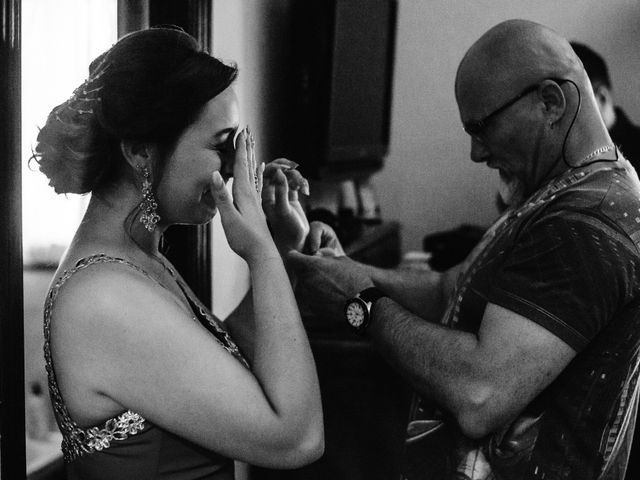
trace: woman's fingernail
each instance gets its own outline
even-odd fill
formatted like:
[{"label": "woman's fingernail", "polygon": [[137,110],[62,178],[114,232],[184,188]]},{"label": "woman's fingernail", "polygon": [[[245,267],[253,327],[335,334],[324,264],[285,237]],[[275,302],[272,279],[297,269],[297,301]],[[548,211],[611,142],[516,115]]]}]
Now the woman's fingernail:
[{"label": "woman's fingernail", "polygon": [[310,187],[308,181],[305,179],[303,183],[303,185],[301,189],[302,193],[308,196],[310,195]]},{"label": "woman's fingernail", "polygon": [[216,189],[219,189],[224,187],[224,182],[219,172],[220,171],[214,171],[212,177],[213,184]]}]

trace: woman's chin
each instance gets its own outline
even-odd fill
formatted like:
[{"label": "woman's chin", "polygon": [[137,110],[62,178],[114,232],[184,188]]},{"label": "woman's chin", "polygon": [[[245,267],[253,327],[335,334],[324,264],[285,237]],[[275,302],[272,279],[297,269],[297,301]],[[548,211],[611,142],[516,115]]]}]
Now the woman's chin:
[{"label": "woman's chin", "polygon": [[191,225],[203,225],[209,223],[216,215],[218,211],[217,207],[211,207],[200,202],[200,204],[190,211],[188,215],[183,215],[170,224]]},{"label": "woman's chin", "polygon": [[210,208],[212,207],[207,207],[206,211],[203,211],[201,215],[192,223],[196,224],[201,225],[209,223],[217,214],[217,211],[218,213],[217,207]]}]

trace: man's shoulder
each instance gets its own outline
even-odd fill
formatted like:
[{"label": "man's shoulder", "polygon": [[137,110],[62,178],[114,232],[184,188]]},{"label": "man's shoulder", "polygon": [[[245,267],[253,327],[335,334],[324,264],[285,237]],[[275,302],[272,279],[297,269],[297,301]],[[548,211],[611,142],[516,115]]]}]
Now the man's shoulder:
[{"label": "man's shoulder", "polygon": [[637,173],[626,159],[621,158],[610,165],[603,163],[595,171],[579,170],[573,174],[577,180],[557,193],[549,203],[552,208],[570,209],[618,210],[624,210],[628,204],[640,205],[640,183]]},{"label": "man's shoulder", "polygon": [[603,231],[618,237],[628,237],[636,246],[640,246],[640,183],[634,171],[624,168],[602,169],[592,175],[590,179],[564,191],[551,201],[541,214],[537,216],[537,221],[547,221],[550,217],[579,225],[585,225],[592,229]]}]

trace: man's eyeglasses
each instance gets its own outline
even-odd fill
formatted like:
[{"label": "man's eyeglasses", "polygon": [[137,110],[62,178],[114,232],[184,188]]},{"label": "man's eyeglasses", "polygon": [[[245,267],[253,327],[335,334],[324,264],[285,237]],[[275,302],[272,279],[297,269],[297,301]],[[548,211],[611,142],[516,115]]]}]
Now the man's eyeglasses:
[{"label": "man's eyeglasses", "polygon": [[[463,125],[463,129],[470,135],[476,138],[481,135],[483,130],[490,121],[493,118],[505,110],[530,93],[538,89],[540,82],[537,83],[526,88],[519,94],[515,97],[493,111],[480,120],[465,122]],[[569,80],[552,78],[549,80],[553,80],[558,83],[562,83]]]}]

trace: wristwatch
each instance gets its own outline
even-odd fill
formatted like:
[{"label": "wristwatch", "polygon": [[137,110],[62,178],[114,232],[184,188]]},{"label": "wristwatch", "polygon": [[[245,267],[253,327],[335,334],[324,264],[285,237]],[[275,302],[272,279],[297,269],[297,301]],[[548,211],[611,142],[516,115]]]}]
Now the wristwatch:
[{"label": "wristwatch", "polygon": [[371,322],[371,311],[375,302],[382,297],[387,296],[376,287],[371,287],[362,291],[352,298],[346,301],[344,312],[347,323],[353,328],[356,333],[361,334],[364,332]]}]

